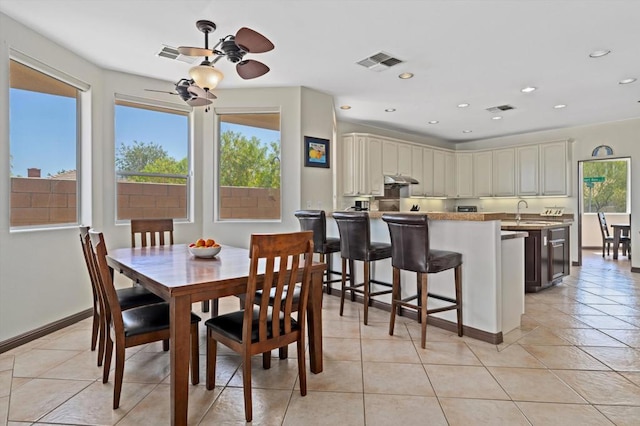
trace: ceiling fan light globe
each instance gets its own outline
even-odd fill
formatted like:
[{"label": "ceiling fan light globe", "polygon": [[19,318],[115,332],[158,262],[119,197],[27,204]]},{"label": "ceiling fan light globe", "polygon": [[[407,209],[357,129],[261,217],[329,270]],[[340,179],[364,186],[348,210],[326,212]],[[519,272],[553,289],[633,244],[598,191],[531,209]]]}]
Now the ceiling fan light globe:
[{"label": "ceiling fan light globe", "polygon": [[196,85],[206,90],[212,90],[217,87],[217,86],[224,77],[222,73],[213,67],[208,65],[199,65],[192,67],[189,71],[189,75],[194,81]]}]

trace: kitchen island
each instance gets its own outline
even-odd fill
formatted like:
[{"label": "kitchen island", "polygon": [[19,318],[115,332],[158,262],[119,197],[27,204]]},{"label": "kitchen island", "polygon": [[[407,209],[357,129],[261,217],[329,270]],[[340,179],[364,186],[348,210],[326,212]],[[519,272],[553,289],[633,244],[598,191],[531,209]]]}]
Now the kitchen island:
[{"label": "kitchen island", "polygon": [[[502,232],[501,225],[502,213],[410,212],[429,216],[430,243],[432,248],[454,251],[462,254],[463,323],[464,335],[493,343],[501,343],[504,334],[519,326],[520,316],[524,311],[524,237],[528,236],[523,230]],[[454,296],[453,269],[441,273],[429,275],[429,291],[449,297]],[[381,220],[383,212],[369,212],[371,223],[371,241],[390,242],[387,224]],[[372,278],[390,283],[392,279],[391,258],[372,263]],[[455,331],[455,311],[448,311],[429,316],[429,324]],[[415,273],[402,271],[403,297],[415,294]],[[386,295],[377,298],[373,305],[387,310],[390,306],[390,297]],[[339,237],[336,224],[328,213],[327,230],[329,236]],[[356,262],[356,280],[362,282],[362,266]],[[441,302],[429,299],[429,307],[438,307]],[[333,261],[339,263],[339,253]],[[414,312],[405,308],[405,313]]]}]

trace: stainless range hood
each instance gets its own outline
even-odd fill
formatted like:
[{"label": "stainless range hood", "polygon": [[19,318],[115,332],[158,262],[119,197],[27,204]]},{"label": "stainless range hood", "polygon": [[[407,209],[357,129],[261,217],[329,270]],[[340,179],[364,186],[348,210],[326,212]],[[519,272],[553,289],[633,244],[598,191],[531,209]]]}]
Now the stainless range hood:
[{"label": "stainless range hood", "polygon": [[417,184],[420,182],[415,179],[411,177],[407,176],[397,175],[384,175],[384,185],[406,185]]}]

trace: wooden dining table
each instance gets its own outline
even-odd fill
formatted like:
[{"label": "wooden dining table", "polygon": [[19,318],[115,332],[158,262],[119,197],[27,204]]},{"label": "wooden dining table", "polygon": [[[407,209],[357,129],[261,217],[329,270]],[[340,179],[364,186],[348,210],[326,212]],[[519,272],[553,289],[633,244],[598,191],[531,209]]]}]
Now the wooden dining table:
[{"label": "wooden dining table", "polygon": [[[630,231],[631,227],[630,224],[611,224],[613,235],[613,259],[618,259],[618,255],[621,237],[625,233],[630,235]],[[627,251],[629,248],[627,246]]]},{"label": "wooden dining table", "polygon": [[[190,316],[192,303],[233,295],[240,295],[246,292],[250,261],[248,249],[227,246],[223,246],[221,252],[213,258],[196,258],[189,253],[186,245],[178,244],[152,247],[124,248],[112,250],[106,258],[109,266],[158,295],[170,303],[170,368],[171,425],[187,425],[189,380],[190,338]],[[323,371],[322,352],[322,281],[326,264],[314,261],[311,272],[311,285],[307,310],[308,316],[309,363],[311,372],[318,373]],[[258,278],[258,288],[262,284]]]}]

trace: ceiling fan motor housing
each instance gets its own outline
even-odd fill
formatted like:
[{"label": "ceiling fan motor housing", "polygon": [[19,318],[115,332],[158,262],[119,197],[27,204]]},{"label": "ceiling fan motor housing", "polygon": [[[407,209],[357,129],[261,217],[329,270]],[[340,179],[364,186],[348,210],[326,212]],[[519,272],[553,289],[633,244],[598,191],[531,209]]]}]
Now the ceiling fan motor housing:
[{"label": "ceiling fan motor housing", "polygon": [[235,63],[240,62],[244,56],[247,52],[239,47],[235,42],[234,38],[230,37],[229,39],[223,42],[220,48],[225,54],[230,62]]}]

